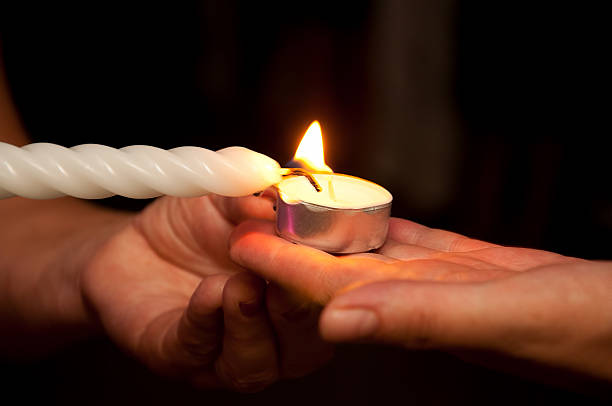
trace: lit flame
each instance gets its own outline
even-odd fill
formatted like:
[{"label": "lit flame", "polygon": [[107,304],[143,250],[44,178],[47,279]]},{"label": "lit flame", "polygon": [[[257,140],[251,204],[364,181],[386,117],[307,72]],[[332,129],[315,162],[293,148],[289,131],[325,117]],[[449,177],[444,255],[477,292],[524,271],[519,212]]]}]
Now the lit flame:
[{"label": "lit flame", "polygon": [[319,122],[315,120],[310,125],[302,139],[298,147],[294,156],[294,160],[299,161],[306,165],[308,169],[321,172],[333,172],[331,168],[325,163],[321,128]]}]

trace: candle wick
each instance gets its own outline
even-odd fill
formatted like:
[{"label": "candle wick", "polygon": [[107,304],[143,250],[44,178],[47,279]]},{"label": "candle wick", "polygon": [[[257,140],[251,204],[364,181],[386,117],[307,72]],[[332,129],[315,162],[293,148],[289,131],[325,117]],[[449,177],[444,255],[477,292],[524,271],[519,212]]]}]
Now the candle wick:
[{"label": "candle wick", "polygon": [[307,171],[303,169],[299,168],[289,168],[288,170],[284,171],[283,176],[303,176],[307,178],[310,183],[317,192],[321,192],[322,190],[321,186],[319,184],[313,176]]}]

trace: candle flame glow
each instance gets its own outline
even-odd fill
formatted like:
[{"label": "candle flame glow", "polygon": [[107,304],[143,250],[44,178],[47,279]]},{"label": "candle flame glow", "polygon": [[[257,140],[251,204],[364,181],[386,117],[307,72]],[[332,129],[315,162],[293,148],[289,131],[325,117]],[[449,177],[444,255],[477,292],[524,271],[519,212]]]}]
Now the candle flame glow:
[{"label": "candle flame glow", "polygon": [[299,145],[294,156],[294,160],[303,162],[308,168],[318,172],[333,172],[331,168],[325,164],[321,126],[315,119],[308,128]]}]

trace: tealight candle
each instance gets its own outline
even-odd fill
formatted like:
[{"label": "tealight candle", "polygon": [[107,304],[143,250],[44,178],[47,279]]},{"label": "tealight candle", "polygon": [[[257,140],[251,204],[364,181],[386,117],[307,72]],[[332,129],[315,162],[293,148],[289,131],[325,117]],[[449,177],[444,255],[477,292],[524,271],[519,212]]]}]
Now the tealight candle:
[{"label": "tealight candle", "polygon": [[[383,187],[366,180],[346,175],[331,173],[331,169],[324,162],[321,131],[318,122],[314,122],[309,128],[299,146],[291,165],[298,165],[310,171],[321,191],[317,191],[305,177],[290,177],[283,180],[277,185],[276,232],[285,239],[333,253],[350,253],[363,252],[378,248],[384,243],[387,234],[392,200],[392,195]],[[326,173],[315,173],[321,171]]]},{"label": "tealight candle", "polygon": [[361,209],[385,205],[391,202],[392,196],[387,190],[376,184],[360,178],[341,174],[319,174],[315,173],[311,175],[321,187],[321,192],[317,192],[304,177],[292,177],[279,182],[278,191],[284,202],[289,203],[305,202],[320,206],[338,209]]}]

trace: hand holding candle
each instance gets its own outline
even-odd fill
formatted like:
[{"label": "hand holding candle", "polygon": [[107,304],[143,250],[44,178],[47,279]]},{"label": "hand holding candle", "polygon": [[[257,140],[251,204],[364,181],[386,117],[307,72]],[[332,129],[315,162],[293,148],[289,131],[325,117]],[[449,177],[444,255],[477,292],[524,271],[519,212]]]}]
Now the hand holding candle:
[{"label": "hand holding candle", "polygon": [[610,291],[612,284],[612,262],[588,261],[539,250],[501,246],[468,238],[451,232],[425,227],[406,220],[391,219],[388,237],[384,245],[374,253],[337,256],[288,242],[277,236],[271,222],[251,221],[240,225],[233,234],[231,252],[233,260],[274,284],[325,306],[319,324],[322,337],[331,342],[375,342],[413,349],[432,349],[453,351],[480,364],[550,383],[557,379],[566,385],[570,376],[579,385],[595,377],[603,381],[598,385],[608,391],[612,377],[612,347],[612,319]]}]

